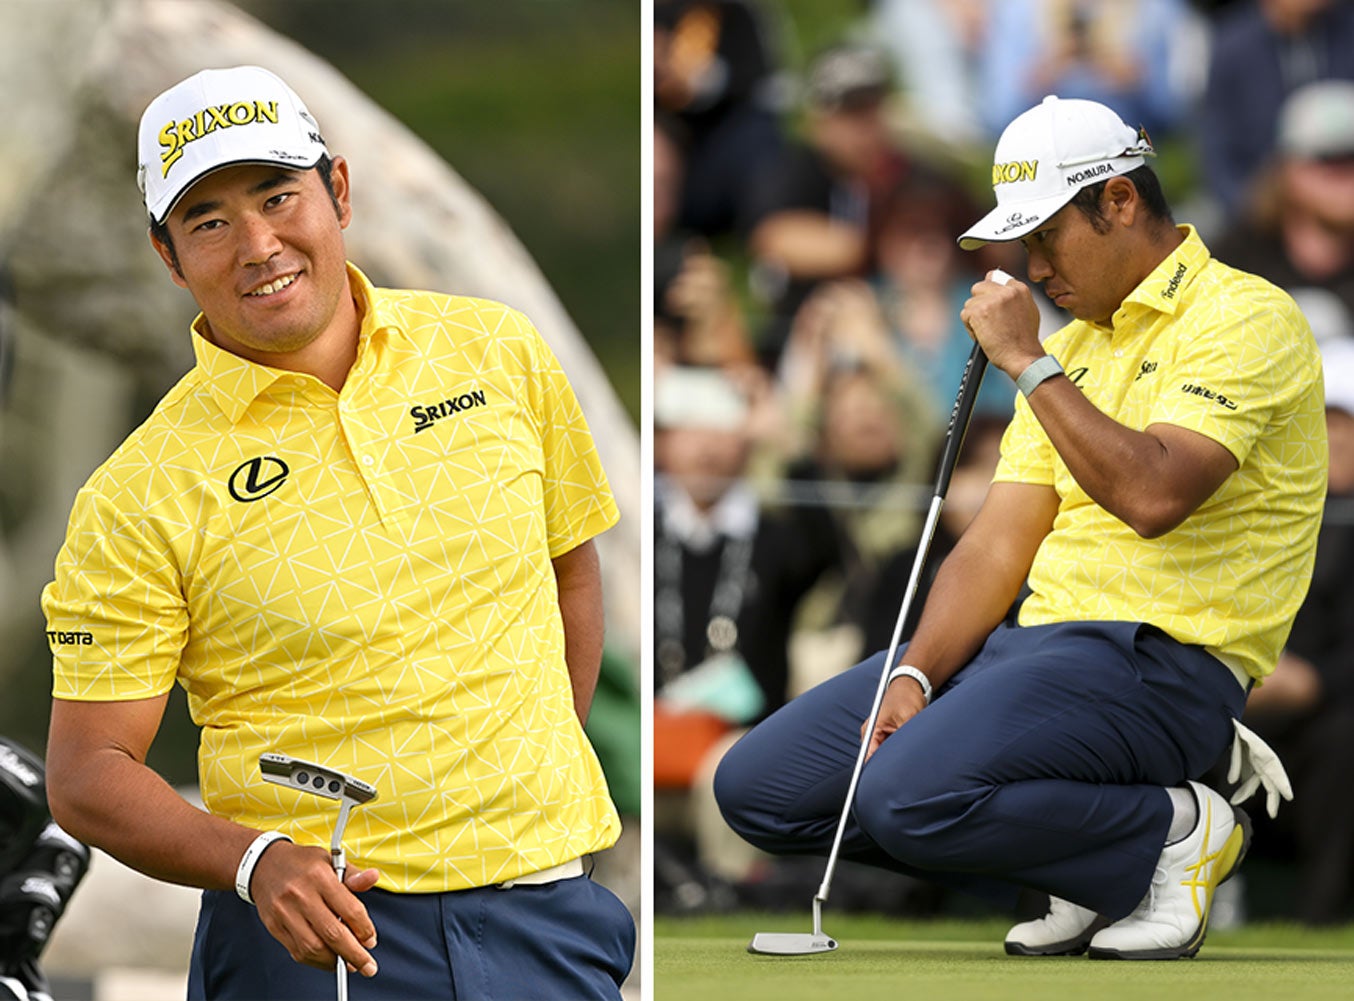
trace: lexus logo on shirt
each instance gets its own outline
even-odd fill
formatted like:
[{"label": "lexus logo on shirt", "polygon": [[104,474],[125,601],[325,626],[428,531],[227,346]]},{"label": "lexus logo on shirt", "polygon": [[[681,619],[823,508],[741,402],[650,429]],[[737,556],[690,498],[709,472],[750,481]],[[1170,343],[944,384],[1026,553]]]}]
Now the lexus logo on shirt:
[{"label": "lexus logo on shirt", "polygon": [[290,471],[286,463],[279,458],[271,456],[251,458],[235,469],[227,483],[231,496],[238,501],[251,502],[259,500],[276,491],[285,481]]}]

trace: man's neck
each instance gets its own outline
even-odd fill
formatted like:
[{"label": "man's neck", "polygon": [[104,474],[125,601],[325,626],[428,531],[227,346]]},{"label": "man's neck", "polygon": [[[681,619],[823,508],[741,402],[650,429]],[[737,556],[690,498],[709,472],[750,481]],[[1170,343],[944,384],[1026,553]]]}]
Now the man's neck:
[{"label": "man's neck", "polygon": [[289,352],[271,352],[253,349],[216,334],[205,317],[200,332],[215,345],[249,361],[272,368],[312,375],[339,393],[356,359],[363,310],[356,296],[351,293],[340,298],[334,314],[324,331],[302,348]]}]

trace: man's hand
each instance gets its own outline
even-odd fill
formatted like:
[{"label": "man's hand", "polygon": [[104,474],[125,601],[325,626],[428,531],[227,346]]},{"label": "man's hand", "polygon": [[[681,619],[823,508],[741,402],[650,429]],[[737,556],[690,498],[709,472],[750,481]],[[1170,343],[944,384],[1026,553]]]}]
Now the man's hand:
[{"label": "man's hand", "polygon": [[1040,323],[1039,310],[1027,285],[1010,278],[1003,284],[989,277],[973,285],[970,297],[962,308],[960,317],[968,331],[981,345],[990,363],[1014,379],[1020,375],[1028,365],[1045,353],[1038,338]]},{"label": "man's hand", "polygon": [[365,908],[353,894],[372,888],[380,876],[375,869],[348,872],[341,886],[332,867],[328,850],[281,841],[272,844],[259,860],[251,882],[251,892],[265,927],[287,950],[295,961],[331,971],[341,955],[351,970],[369,978],[377,973],[377,964],[368,950],[377,946],[376,930]]},{"label": "man's hand", "polygon": [[[889,685],[882,701],[866,756],[867,762],[885,739],[924,708],[926,701],[920,685],[910,677],[900,676]],[[866,722],[861,724],[861,736],[864,740]]]}]

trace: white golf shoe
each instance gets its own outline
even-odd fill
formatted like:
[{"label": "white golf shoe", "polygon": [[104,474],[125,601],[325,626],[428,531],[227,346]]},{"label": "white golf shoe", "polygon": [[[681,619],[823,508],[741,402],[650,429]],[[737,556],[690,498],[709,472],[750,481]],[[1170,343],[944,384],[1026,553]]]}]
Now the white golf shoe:
[{"label": "white golf shoe", "polygon": [[1249,818],[1218,793],[1198,783],[1189,782],[1198,803],[1198,818],[1194,830],[1184,839],[1163,849],[1147,894],[1131,915],[1097,932],[1090,941],[1089,957],[1100,959],[1172,959],[1195,956],[1204,940],[1215,889],[1237,870],[1249,846],[1251,831]]},{"label": "white golf shoe", "polygon": [[1108,925],[1108,921],[1092,911],[1050,894],[1050,911],[1042,918],[1024,922],[1012,927],[1005,937],[1005,950],[1008,955],[1029,956],[1075,956],[1085,952],[1094,934]]}]

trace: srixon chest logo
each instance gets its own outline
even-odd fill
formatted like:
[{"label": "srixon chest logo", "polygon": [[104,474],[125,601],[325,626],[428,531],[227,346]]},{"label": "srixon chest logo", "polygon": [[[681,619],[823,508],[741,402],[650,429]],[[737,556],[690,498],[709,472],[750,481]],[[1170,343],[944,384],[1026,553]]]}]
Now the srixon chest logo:
[{"label": "srixon chest logo", "polygon": [[412,406],[410,413],[413,420],[413,432],[417,433],[429,429],[438,421],[469,410],[487,405],[486,393],[482,390],[474,389],[436,402]]}]

